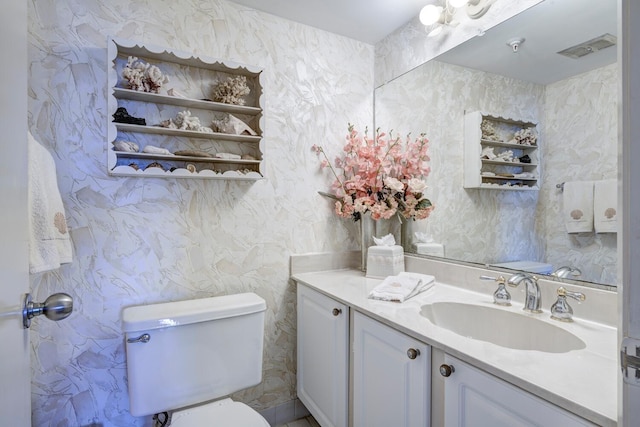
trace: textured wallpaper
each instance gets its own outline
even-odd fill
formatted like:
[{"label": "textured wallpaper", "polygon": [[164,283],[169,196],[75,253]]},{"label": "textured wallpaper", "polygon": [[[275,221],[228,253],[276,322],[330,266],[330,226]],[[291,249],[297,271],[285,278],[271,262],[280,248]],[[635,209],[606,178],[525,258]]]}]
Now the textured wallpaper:
[{"label": "textured wallpaper", "polygon": [[[320,171],[311,144],[326,144],[329,152],[335,152],[345,138],[348,122],[372,127],[373,46],[294,23],[221,0],[142,1],[104,0],[29,1],[29,123],[32,134],[55,155],[59,182],[74,245],[74,262],[54,272],[32,277],[35,300],[43,300],[52,292],[67,292],[75,298],[75,312],[63,322],[36,321],[32,330],[33,426],[143,426],[145,421],[129,416],[121,311],[126,306],[252,291],[267,301],[263,383],[234,397],[261,411],[295,398],[295,287],[289,281],[289,256],[293,253],[358,249],[354,225],[333,215],[330,203],[315,191],[327,189],[331,178]],[[107,39],[109,35],[264,68],[264,180],[254,183],[233,181],[110,177],[107,173]]]},{"label": "textured wallpaper", "polygon": [[[401,132],[426,133],[431,142],[432,172],[428,180],[428,195],[436,207],[429,220],[414,223],[415,230],[427,232],[436,242],[444,244],[446,258],[485,263],[492,263],[523,260],[547,262],[555,266],[570,265],[579,267],[583,272],[581,279],[599,283],[616,284],[616,234],[586,233],[572,236],[566,233],[561,217],[562,195],[556,184],[572,180],[616,179],[617,172],[617,68],[615,64],[549,85],[543,86],[438,62],[431,61],[377,89],[375,104],[376,126]],[[542,181],[539,192],[496,191],[463,188],[463,118],[466,109],[539,122]]]}]

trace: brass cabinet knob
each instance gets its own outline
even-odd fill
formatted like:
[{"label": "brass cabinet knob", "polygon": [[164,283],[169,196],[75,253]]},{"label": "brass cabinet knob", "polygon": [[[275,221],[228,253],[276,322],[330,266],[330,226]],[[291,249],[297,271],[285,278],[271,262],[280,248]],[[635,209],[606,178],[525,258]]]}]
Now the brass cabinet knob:
[{"label": "brass cabinet knob", "polygon": [[409,359],[415,359],[420,355],[420,351],[417,349],[411,348],[407,350],[407,355]]},{"label": "brass cabinet knob", "polygon": [[455,370],[453,366],[451,365],[446,364],[442,364],[441,366],[440,364],[439,370],[440,374],[444,377],[449,377]]},{"label": "brass cabinet knob", "polygon": [[341,314],[342,312],[342,310],[338,308],[334,308],[332,311],[332,314],[335,316],[337,316]]}]

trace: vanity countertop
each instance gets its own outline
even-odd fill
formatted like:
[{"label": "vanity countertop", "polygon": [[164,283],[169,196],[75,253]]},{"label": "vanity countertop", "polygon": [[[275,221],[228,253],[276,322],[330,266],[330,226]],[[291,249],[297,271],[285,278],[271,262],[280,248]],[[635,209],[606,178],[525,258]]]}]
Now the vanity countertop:
[{"label": "vanity countertop", "polygon": [[[450,301],[494,306],[491,294],[481,293],[436,281],[435,285],[423,293],[403,303],[388,302],[369,299],[368,294],[382,280],[366,278],[363,272],[353,269],[342,269],[317,272],[307,272],[292,274],[293,280],[308,286],[375,319],[513,384],[599,425],[615,426],[617,417],[617,331],[613,327],[578,318],[572,324],[549,319],[548,307],[543,313],[530,315],[565,329],[586,342],[586,348],[563,353],[550,353],[535,351],[510,349],[490,343],[461,336],[433,324],[420,314],[422,305],[435,302]],[[514,301],[512,306],[504,309],[521,312],[522,303]]]}]

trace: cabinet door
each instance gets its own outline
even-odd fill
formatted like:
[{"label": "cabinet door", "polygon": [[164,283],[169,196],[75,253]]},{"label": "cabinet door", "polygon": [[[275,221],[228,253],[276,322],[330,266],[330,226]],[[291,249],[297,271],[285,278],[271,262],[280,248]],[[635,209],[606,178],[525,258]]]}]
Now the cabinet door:
[{"label": "cabinet door", "polygon": [[359,313],[353,313],[353,427],[421,427],[430,425],[430,347],[393,329]]},{"label": "cabinet door", "polygon": [[592,426],[593,424],[523,390],[452,357],[445,355],[445,364],[453,367],[453,371],[449,377],[445,379],[445,426],[451,426],[470,427],[474,426],[481,427],[556,426],[568,427],[579,426]]},{"label": "cabinet door", "polygon": [[348,418],[347,408],[348,402],[348,336],[349,314],[348,307],[335,301],[328,297],[302,285],[298,285],[297,299],[297,395],[322,427],[346,427]]}]

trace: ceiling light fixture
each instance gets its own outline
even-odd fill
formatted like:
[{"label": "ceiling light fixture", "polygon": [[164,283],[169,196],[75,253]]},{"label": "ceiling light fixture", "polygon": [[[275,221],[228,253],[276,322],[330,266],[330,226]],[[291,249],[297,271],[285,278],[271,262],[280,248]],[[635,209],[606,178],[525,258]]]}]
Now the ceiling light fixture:
[{"label": "ceiling light fixture", "polygon": [[439,34],[443,30],[443,26],[454,26],[458,24],[458,20],[454,20],[454,15],[458,9],[466,6],[467,15],[472,19],[476,19],[485,14],[494,0],[444,0],[444,6],[440,6],[435,4],[430,4],[423,7],[419,16],[420,22],[427,27],[434,26],[433,28],[427,29],[429,37]]}]

